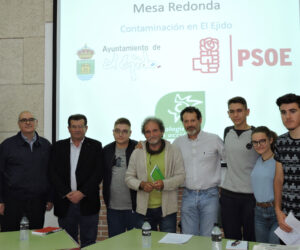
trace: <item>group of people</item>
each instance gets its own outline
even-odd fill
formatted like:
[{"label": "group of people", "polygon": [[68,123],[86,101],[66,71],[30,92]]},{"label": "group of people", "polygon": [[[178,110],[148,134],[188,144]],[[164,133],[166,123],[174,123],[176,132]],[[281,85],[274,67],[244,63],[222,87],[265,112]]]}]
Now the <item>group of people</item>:
[{"label": "group of people", "polygon": [[[78,242],[78,227],[82,247],[92,244],[96,241],[100,206],[99,186],[103,179],[103,196],[107,209],[108,234],[112,237],[135,227],[141,228],[145,220],[149,222],[152,229],[167,232],[176,232],[178,204],[178,188],[184,186],[181,205],[181,231],[186,234],[209,236],[221,210],[222,227],[226,238],[261,242],[280,243],[274,231],[277,226],[289,233],[292,229],[285,221],[287,214],[291,211],[300,220],[300,95],[288,94],[277,99],[282,121],[288,132],[278,137],[276,133],[264,126],[255,127],[248,125],[247,118],[249,111],[245,98],[235,97],[228,101],[228,114],[234,125],[225,129],[223,140],[217,135],[201,130],[202,114],[196,107],[187,107],[181,111],[180,117],[187,134],[176,138],[173,144],[163,139],[165,129],[162,120],[155,117],[147,117],[142,124],[141,129],[146,141],[138,142],[131,139],[131,125],[129,119],[121,118],[115,121],[113,131],[114,141],[103,148],[100,142],[85,136],[88,128],[85,115],[71,115],[68,120],[69,138],[55,142],[52,146],[47,140],[39,136],[36,131],[37,121],[31,112],[25,111],[19,115],[18,123],[20,130],[18,134],[5,140],[0,146],[0,201],[1,231],[17,231],[23,214],[28,217],[31,229],[43,228],[45,210],[51,210],[54,203],[54,213],[58,218],[59,226],[63,228]],[[221,165],[227,168],[225,176],[221,181]]]},{"label": "group of people", "polygon": [[64,229],[78,242],[78,225],[80,225],[80,240],[83,247],[94,243],[97,236],[98,222],[100,206],[99,185],[103,177],[102,162],[102,143],[84,136],[87,130],[87,118],[83,115],[71,115],[68,120],[68,129],[70,133],[70,138],[58,141],[51,146],[48,140],[38,135],[36,129],[38,121],[30,111],[24,111],[19,114],[18,121],[20,132],[16,135],[4,140],[0,146],[0,212],[1,232],[19,230],[21,218],[25,215],[29,221],[29,229],[36,229],[43,228],[45,212],[51,210],[54,203],[54,213],[58,218],[59,226]]}]

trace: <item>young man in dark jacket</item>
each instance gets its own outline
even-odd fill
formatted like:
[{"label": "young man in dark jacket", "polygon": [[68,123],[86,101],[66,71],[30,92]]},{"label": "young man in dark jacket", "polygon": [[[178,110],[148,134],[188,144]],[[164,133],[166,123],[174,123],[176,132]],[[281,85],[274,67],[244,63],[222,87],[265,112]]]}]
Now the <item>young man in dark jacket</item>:
[{"label": "young man in dark jacket", "polygon": [[135,207],[136,209],[136,191],[129,189],[125,183],[124,177],[127,169],[130,156],[134,149],[137,143],[136,141],[129,139],[131,132],[131,125],[129,120],[125,118],[119,118],[115,123],[113,131],[113,134],[115,141],[105,146],[103,150],[103,164],[104,168],[103,187],[103,195],[105,203],[107,207],[107,219],[109,238],[131,229],[135,226],[136,222]]}]

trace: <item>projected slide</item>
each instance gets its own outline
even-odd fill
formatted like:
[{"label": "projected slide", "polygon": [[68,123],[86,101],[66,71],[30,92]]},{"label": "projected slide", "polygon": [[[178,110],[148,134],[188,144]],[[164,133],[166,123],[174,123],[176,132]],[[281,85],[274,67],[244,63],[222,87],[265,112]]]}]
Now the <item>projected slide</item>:
[{"label": "projected slide", "polygon": [[222,138],[224,128],[232,124],[227,115],[227,100],[235,96],[242,96],[246,98],[250,111],[248,123],[255,126],[266,125],[280,134],[285,131],[275,101],[281,95],[292,92],[300,95],[300,51],[299,0],[251,0],[245,1],[229,0],[169,1],[113,0],[109,1],[89,0],[60,0],[58,5],[57,120],[57,139],[68,137],[67,119],[70,114],[81,113],[87,115],[89,128],[86,136],[98,139],[105,144],[113,140],[112,131],[114,121],[120,117],[127,117],[132,123],[132,139],[144,139],[139,127],[146,116],[157,116],[163,120],[166,128],[165,138],[172,141],[178,136],[185,133],[180,120],[180,111],[187,106],[197,106],[201,111],[203,116],[202,129],[208,132],[218,133]]}]

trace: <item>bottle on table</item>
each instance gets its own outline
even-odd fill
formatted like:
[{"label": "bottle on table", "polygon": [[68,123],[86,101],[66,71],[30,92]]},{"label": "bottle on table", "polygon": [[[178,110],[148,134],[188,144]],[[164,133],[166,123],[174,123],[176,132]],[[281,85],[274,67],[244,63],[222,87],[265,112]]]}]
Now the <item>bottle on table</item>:
[{"label": "bottle on table", "polygon": [[211,234],[212,246],[212,250],[222,250],[222,233],[218,225],[218,223],[215,223]]},{"label": "bottle on table", "polygon": [[151,227],[149,223],[150,222],[145,221],[143,225],[142,226],[142,247],[145,248],[150,248],[151,246]]},{"label": "bottle on table", "polygon": [[29,221],[27,217],[25,216],[23,216],[20,223],[20,239],[21,241],[28,240],[29,236]]}]

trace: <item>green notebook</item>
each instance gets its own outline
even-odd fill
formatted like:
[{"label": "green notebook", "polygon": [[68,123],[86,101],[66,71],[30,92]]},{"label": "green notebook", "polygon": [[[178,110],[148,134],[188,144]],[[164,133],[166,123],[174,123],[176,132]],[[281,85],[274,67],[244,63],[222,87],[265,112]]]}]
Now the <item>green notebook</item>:
[{"label": "green notebook", "polygon": [[150,175],[154,182],[155,181],[159,180],[163,180],[165,179],[164,176],[161,171],[157,165],[155,165],[153,169],[150,174]]}]

